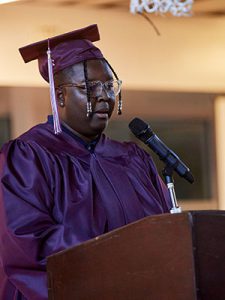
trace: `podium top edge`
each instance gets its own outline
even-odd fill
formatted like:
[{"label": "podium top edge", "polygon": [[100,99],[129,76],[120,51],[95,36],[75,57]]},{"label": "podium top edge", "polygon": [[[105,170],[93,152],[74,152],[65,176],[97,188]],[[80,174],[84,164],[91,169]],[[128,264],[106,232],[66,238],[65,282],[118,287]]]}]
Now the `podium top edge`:
[{"label": "podium top edge", "polygon": [[128,224],[110,231],[101,235],[94,237],[88,240],[84,241],[67,249],[54,253],[47,257],[47,261],[51,260],[51,258],[62,254],[68,251],[70,251],[71,248],[76,247],[82,247],[91,243],[94,241],[100,241],[110,236],[115,235],[116,236],[118,232],[122,230],[122,231],[134,226],[140,221],[147,222],[151,220],[153,223],[157,223],[157,221],[164,220],[181,220],[188,219],[192,220],[199,217],[204,216],[221,216],[225,217],[225,210],[195,210],[191,211],[184,211],[180,213],[172,214],[168,213],[156,215],[148,216]]}]

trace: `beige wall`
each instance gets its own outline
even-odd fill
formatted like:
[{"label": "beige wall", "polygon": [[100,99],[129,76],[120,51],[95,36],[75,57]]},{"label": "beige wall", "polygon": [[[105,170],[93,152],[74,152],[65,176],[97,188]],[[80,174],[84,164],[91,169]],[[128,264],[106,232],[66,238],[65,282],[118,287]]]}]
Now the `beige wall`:
[{"label": "beige wall", "polygon": [[220,208],[221,209],[225,210],[225,138],[224,140],[225,132],[225,96],[221,96],[216,98],[215,105],[215,113],[216,119],[215,117],[216,133],[216,142],[217,148],[216,146],[217,156],[217,170],[218,184],[217,182],[218,188],[218,204]]},{"label": "beige wall", "polygon": [[151,17],[161,32],[161,36],[157,36],[148,23],[142,17],[131,15],[128,10],[120,11],[111,9],[105,10],[96,10],[89,8],[92,6],[70,6],[66,8],[45,6],[12,5],[0,5],[0,24],[1,40],[3,45],[0,49],[0,85],[31,86],[45,84],[38,75],[36,63],[31,63],[24,65],[16,48],[44,38],[50,35],[61,33],[94,23],[99,23],[102,40],[98,44],[118,72],[124,83],[129,88],[169,90],[203,91],[212,92],[225,92],[225,61],[224,57],[225,49],[225,18],[212,18],[208,19],[194,18]]}]

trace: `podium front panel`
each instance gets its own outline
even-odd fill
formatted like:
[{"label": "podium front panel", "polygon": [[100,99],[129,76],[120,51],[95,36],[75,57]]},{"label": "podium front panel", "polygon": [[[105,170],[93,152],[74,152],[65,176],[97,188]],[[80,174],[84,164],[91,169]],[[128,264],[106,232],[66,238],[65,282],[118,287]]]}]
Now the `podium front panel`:
[{"label": "podium front panel", "polygon": [[197,295],[200,300],[225,300],[225,211],[203,211],[201,212],[192,212],[193,222],[193,237],[196,275]]},{"label": "podium front panel", "polygon": [[190,213],[183,213],[172,215],[168,214],[149,217],[123,227],[84,243],[80,245],[48,257],[49,299],[54,300],[142,300],[146,299],[157,300],[197,300],[196,293],[194,256],[193,258],[192,219]]}]

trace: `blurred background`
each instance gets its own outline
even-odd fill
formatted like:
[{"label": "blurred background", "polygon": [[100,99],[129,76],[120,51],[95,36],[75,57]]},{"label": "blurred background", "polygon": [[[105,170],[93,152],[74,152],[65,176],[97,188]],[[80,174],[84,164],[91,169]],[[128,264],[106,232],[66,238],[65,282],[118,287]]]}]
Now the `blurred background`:
[{"label": "blurred background", "polygon": [[[160,32],[160,37],[142,16],[129,13],[129,0],[89,0],[76,1],[71,0],[43,1],[20,0],[15,2],[0,4],[0,33],[1,38],[0,57],[0,146],[6,141],[16,137],[39,122],[45,122],[47,115],[51,113],[48,86],[39,74],[36,60],[25,65],[18,51],[19,47],[59,34],[95,23],[99,26],[101,41],[95,43],[101,50],[112,65],[123,82],[123,116],[117,116],[115,112],[106,133],[117,140],[132,140],[139,143],[128,130],[128,123],[135,117],[139,117],[149,123],[154,131],[170,148],[174,150],[191,169],[196,181],[192,185],[174,175],[175,187],[180,206],[184,209],[225,209],[225,32],[225,0],[194,0],[192,17],[181,17],[154,15],[148,15]],[[154,156],[159,172],[163,170],[163,164]]]}]

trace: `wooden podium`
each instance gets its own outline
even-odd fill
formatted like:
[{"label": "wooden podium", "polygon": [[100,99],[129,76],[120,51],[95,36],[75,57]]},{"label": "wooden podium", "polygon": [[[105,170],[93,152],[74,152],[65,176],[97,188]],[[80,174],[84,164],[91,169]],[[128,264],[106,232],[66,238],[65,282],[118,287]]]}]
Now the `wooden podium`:
[{"label": "wooden podium", "polygon": [[225,300],[225,211],[194,211],[177,214],[168,214],[148,217],[103,235],[77,246],[48,257],[47,267],[49,286],[49,300],[141,300],[145,299],[154,300]]}]

